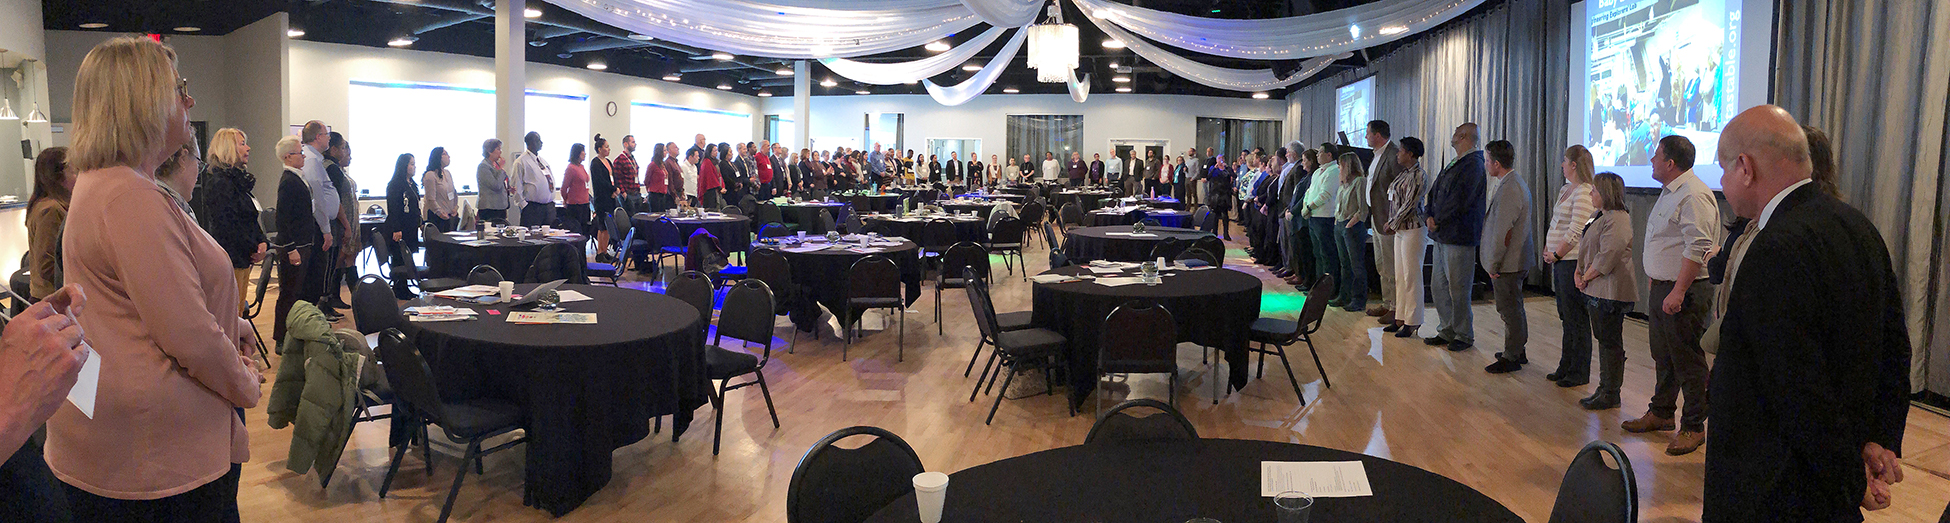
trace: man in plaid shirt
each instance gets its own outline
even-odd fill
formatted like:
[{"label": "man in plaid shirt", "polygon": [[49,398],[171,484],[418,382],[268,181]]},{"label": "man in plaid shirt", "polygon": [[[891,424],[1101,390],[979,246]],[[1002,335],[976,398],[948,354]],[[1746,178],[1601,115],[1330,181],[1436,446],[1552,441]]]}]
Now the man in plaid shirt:
[{"label": "man in plaid shirt", "polygon": [[612,162],[611,175],[618,194],[618,202],[629,214],[645,211],[641,186],[638,181],[639,166],[633,154],[636,147],[636,141],[633,136],[625,136],[623,140],[624,152],[618,155]]}]

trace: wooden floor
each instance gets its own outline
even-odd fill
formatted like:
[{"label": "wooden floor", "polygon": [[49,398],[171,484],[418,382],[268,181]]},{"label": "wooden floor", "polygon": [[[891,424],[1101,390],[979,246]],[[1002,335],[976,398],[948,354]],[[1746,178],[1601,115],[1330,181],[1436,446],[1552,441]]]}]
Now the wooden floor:
[{"label": "wooden floor", "polygon": [[[1433,471],[1472,486],[1531,521],[1547,520],[1564,470],[1577,450],[1595,438],[1618,443],[1629,454],[1639,482],[1643,522],[1695,521],[1699,519],[1704,452],[1675,458],[1663,454],[1670,433],[1627,434],[1617,424],[1642,413],[1654,379],[1644,323],[1628,319],[1625,331],[1628,356],[1622,409],[1590,414],[1575,403],[1592,388],[1560,389],[1544,379],[1559,355],[1559,326],[1550,297],[1531,297],[1525,302],[1531,331],[1530,367],[1506,376],[1483,373],[1502,340],[1501,322],[1487,301],[1474,305],[1479,347],[1457,354],[1384,334],[1368,316],[1331,309],[1317,345],[1334,387],[1326,388],[1300,346],[1293,365],[1309,402],[1302,408],[1275,361],[1265,376],[1212,405],[1210,374],[1193,345],[1182,346],[1179,406],[1205,437],[1288,441],[1366,453]],[[1088,412],[1070,418],[1059,395],[1004,402],[993,425],[982,425],[991,397],[967,401],[975,379],[961,376],[978,338],[964,296],[957,291],[942,297],[947,333],[939,336],[931,323],[933,296],[925,296],[908,315],[906,361],[896,363],[893,331],[872,332],[842,364],[837,339],[799,340],[795,355],[778,351],[766,371],[784,428],[774,430],[756,388],[734,391],[728,398],[722,455],[711,455],[711,424],[719,414],[704,406],[680,443],[654,436],[614,452],[614,480],[577,510],[559,519],[521,505],[522,447],[488,458],[484,477],[470,474],[456,504],[453,521],[488,522],[562,521],[783,522],[786,488],[795,465],[808,446],[829,432],[852,425],[882,426],[909,441],[930,470],[952,472],[1009,457],[1081,443],[1093,420]],[[436,446],[435,473],[430,479],[420,458],[408,456],[387,500],[376,496],[388,461],[385,422],[362,424],[355,432],[329,488],[320,488],[315,475],[296,476],[284,468],[291,432],[267,428],[262,406],[248,413],[253,460],[243,467],[240,503],[244,521],[431,521],[436,518],[458,461],[458,448]],[[1895,507],[1868,515],[1870,521],[1936,521],[1950,498],[1950,418],[1912,407],[1905,445],[1907,481],[1895,486]],[[1265,309],[1299,310],[1300,293],[1248,264],[1236,243],[1226,262],[1265,280]],[[1115,399],[1163,396],[1167,378],[1155,374],[1100,388]],[[1030,283],[999,275],[992,291],[999,311],[1028,309]],[[1040,390],[1042,379],[1027,374],[1015,382],[1018,393]],[[1027,258],[1037,271],[1044,267],[1042,248],[1032,248]],[[792,332],[782,317],[775,331],[781,348]],[[1431,309],[1423,335],[1432,334],[1436,317]]]}]

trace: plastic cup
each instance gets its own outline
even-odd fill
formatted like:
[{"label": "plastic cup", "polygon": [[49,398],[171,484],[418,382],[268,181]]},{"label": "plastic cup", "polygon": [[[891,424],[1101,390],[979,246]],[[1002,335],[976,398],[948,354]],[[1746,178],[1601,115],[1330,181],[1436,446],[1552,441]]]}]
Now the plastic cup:
[{"label": "plastic cup", "polygon": [[914,476],[912,481],[915,490],[920,520],[924,523],[940,523],[946,492],[949,482],[949,477],[946,473],[934,472],[924,472]]},{"label": "plastic cup", "polygon": [[1274,502],[1278,523],[1308,523],[1312,506],[1314,501],[1312,497],[1304,493],[1296,491],[1288,491],[1274,496]]},{"label": "plastic cup", "polygon": [[500,299],[504,302],[511,301],[512,297],[514,282],[510,281],[500,281],[498,291],[499,289]]}]

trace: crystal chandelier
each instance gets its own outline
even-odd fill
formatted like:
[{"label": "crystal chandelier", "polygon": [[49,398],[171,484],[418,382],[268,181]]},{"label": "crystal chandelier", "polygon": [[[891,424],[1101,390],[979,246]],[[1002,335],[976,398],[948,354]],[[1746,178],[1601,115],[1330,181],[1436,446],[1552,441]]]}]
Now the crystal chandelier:
[{"label": "crystal chandelier", "polygon": [[1077,26],[1062,22],[1060,6],[1053,4],[1048,9],[1049,23],[1030,26],[1028,36],[1028,65],[1037,71],[1037,81],[1045,83],[1063,83],[1067,81],[1072,71],[1079,66],[1079,35]]}]

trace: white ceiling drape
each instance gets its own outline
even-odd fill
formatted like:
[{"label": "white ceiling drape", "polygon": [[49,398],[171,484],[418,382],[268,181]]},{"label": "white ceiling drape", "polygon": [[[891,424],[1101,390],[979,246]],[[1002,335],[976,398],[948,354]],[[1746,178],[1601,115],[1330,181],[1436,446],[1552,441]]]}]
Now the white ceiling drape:
[{"label": "white ceiling drape", "polygon": [[1293,85],[1323,70],[1335,60],[1351,57],[1351,53],[1343,53],[1333,56],[1312,58],[1304,62],[1300,71],[1284,79],[1277,77],[1271,69],[1240,69],[1217,67],[1186,58],[1154,45],[1092,15],[1086,14],[1087,18],[1113,38],[1123,41],[1127,47],[1141,57],[1180,77],[1211,87],[1240,91],[1266,91]]},{"label": "white ceiling drape", "polygon": [[[1088,16],[1105,20],[1130,31],[1164,44],[1190,51],[1231,58],[1266,60],[1300,59],[1349,52],[1393,41],[1434,27],[1479,6],[1485,0],[1387,0],[1321,13],[1293,17],[1253,20],[1221,19],[1191,16],[1131,6],[1106,0],[1072,0]],[[1349,30],[1353,25],[1362,28],[1358,37]]]},{"label": "white ceiling drape", "polygon": [[1019,27],[1033,23],[1045,4],[1045,0],[959,0],[962,4],[990,25],[1000,27]]},{"label": "white ceiling drape", "polygon": [[852,80],[875,85],[892,85],[918,81],[958,67],[986,48],[1007,31],[1008,27],[992,27],[974,39],[963,43],[951,50],[925,59],[894,63],[870,63],[838,58],[823,59],[819,61],[835,73]]},{"label": "white ceiling drape", "polygon": [[734,0],[546,0],[596,21],[653,38],[734,54],[792,59],[809,59],[861,56],[917,47],[967,29],[984,21],[959,0],[895,0],[871,3],[871,9],[820,8],[807,5],[857,6],[865,3],[831,1],[787,0],[791,6],[773,1]]},{"label": "white ceiling drape", "polygon": [[1085,103],[1090,93],[1091,86],[1090,81],[1090,75],[1086,74],[1080,80],[1074,70],[1070,70],[1066,83],[1071,97],[1076,103]]},{"label": "white ceiling drape", "polygon": [[1016,56],[1027,36],[1026,27],[1016,30],[1010,41],[978,72],[970,78],[959,84],[952,86],[940,86],[929,80],[922,80],[923,85],[934,100],[943,105],[952,106],[959,105],[983,93],[1010,64]]}]

